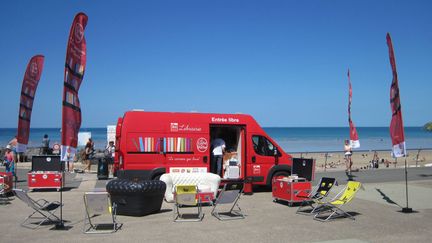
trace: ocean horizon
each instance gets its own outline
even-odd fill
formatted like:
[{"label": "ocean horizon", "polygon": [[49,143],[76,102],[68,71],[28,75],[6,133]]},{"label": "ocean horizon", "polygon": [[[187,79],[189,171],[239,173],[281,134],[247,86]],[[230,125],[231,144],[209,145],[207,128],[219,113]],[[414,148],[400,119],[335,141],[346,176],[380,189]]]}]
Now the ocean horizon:
[{"label": "ocean horizon", "polygon": [[[342,151],[344,140],[349,138],[349,127],[263,127],[267,134],[287,152],[291,153],[302,152],[333,152]],[[355,151],[387,150],[391,150],[391,141],[388,127],[357,127],[361,146]],[[405,134],[407,149],[432,149],[432,132],[428,132],[421,127],[405,127]],[[60,143],[60,128],[31,128],[28,147],[40,147],[44,134],[48,134],[51,144]],[[95,127],[93,128],[81,128],[79,132],[90,132],[97,149],[103,149],[107,143],[107,127]],[[5,147],[10,140],[16,135],[16,128],[0,128],[0,147]]]}]

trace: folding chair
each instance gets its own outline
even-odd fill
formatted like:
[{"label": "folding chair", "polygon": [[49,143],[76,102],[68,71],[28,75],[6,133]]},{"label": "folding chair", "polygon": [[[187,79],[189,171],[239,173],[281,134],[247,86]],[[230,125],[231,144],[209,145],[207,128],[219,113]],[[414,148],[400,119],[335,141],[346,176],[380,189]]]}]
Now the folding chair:
[{"label": "folding chair", "polygon": [[[112,233],[117,231],[122,225],[122,224],[116,222],[116,207],[115,203],[112,207],[109,194],[106,192],[86,192],[83,197],[84,198],[85,212],[84,225],[83,229],[83,233]],[[98,223],[96,223],[96,217],[99,217]],[[100,221],[105,221],[105,223],[100,223]]]},{"label": "folding chair", "polygon": [[[301,214],[305,214],[309,215],[314,213],[316,208],[314,205],[315,204],[320,201],[327,197],[331,189],[336,182],[335,178],[322,177],[320,181],[315,188],[305,199],[301,204],[297,210],[296,213]],[[310,210],[312,211],[303,210],[307,207],[307,208],[311,208]]]},{"label": "folding chair", "polygon": [[[34,210],[21,224],[21,226],[32,229],[35,229],[45,223],[55,223],[61,220],[55,215],[55,211],[62,205],[58,201],[50,202],[44,199],[40,199],[36,201],[29,197],[26,191],[19,189],[13,189],[14,195]],[[36,223],[29,222],[27,225],[27,221],[31,219],[38,219],[42,220],[34,227],[29,226]],[[39,214],[39,217],[33,216],[35,214]]]},{"label": "folding chair", "polygon": [[[344,189],[335,196],[331,201],[327,202],[318,202],[319,205],[316,208],[316,213],[313,219],[320,221],[325,222],[336,218],[342,216],[347,216],[351,219],[355,220],[355,218],[350,214],[342,209],[342,207],[348,204],[355,196],[358,191],[362,186],[360,182],[354,181],[349,181]],[[331,213],[326,217],[319,217],[327,213]]]},{"label": "folding chair", "polygon": [[[198,196],[198,189],[196,185],[176,185],[174,189],[174,198],[175,202],[174,207],[174,222],[197,221],[202,221],[204,214],[203,214],[200,200]],[[186,214],[180,212],[180,207],[185,206],[197,206],[197,214],[188,213]]]},{"label": "folding chair", "polygon": [[[243,190],[243,183],[235,182],[225,184],[223,188],[219,194],[213,206],[213,209],[211,213],[215,217],[220,220],[224,220],[241,219],[245,218],[245,216],[242,212],[238,204],[238,201]],[[222,211],[224,212],[219,211],[222,204],[228,204],[232,205],[229,211]]]}]

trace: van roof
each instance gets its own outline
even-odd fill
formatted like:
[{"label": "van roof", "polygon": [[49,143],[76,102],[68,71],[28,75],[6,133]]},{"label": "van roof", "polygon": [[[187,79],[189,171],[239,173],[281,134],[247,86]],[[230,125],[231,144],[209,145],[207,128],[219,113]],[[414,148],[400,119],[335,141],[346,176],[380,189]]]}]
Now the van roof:
[{"label": "van roof", "polygon": [[247,125],[249,129],[258,130],[262,130],[262,129],[251,115],[243,114],[228,114],[212,113],[168,112],[134,111],[125,112],[122,122],[123,125],[130,124],[135,127],[140,126],[139,124],[146,120],[146,123],[177,123],[199,124],[232,125]]}]

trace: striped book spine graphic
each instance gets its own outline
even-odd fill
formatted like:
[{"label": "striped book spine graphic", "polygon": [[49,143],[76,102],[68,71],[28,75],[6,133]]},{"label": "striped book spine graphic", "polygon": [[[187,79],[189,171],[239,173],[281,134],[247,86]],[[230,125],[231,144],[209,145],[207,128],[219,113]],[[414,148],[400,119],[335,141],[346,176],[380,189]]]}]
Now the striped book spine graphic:
[{"label": "striped book spine graphic", "polygon": [[140,151],[143,152],[144,152],[144,145],[142,137],[139,137]]},{"label": "striped book spine graphic", "polygon": [[179,152],[177,153],[188,152],[193,152],[192,145],[192,138],[176,137],[161,137],[157,138],[153,137],[138,137],[138,144],[136,143],[136,139],[132,139],[132,143],[138,152],[148,152],[152,153],[157,152],[169,152],[174,153]]},{"label": "striped book spine graphic", "polygon": [[175,137],[169,137],[165,139],[164,140],[164,151],[169,152],[192,152],[192,148],[191,143],[192,145],[192,140],[191,138]]}]

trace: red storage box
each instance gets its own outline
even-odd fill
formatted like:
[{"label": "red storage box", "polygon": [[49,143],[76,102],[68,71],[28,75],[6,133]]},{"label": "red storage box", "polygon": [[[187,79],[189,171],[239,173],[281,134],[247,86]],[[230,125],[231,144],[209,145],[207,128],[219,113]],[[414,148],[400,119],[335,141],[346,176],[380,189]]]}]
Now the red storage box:
[{"label": "red storage box", "polygon": [[13,187],[13,176],[11,172],[0,172],[0,184],[5,184],[7,188],[6,188],[4,192],[7,193],[11,192]]},{"label": "red storage box", "polygon": [[63,172],[47,171],[33,171],[28,173],[28,186],[29,190],[38,189],[46,189],[53,188],[58,190],[63,187],[62,186],[62,179],[64,175]]},{"label": "red storage box", "polygon": [[289,206],[292,206],[293,203],[301,202],[307,199],[312,189],[311,182],[307,181],[304,179],[300,179],[292,180],[287,177],[277,178],[273,179],[272,184],[272,196],[275,202],[279,200],[288,202]]}]

